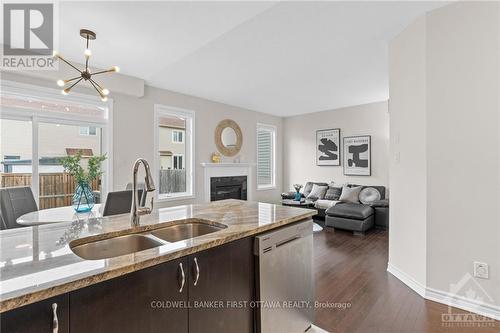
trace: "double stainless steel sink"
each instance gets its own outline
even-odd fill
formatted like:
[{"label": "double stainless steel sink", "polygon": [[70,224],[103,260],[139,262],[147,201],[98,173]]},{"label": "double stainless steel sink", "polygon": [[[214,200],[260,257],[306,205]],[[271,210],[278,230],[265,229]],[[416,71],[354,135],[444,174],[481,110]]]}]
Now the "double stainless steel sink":
[{"label": "double stainless steel sink", "polygon": [[215,224],[211,222],[202,220],[198,220],[195,222],[180,222],[172,224],[145,232],[139,233],[133,233],[85,243],[72,246],[70,243],[70,248],[75,254],[84,259],[91,260],[105,259],[141,251],[149,249],[170,243],[193,238],[212,233],[225,229],[228,226],[221,224]]}]

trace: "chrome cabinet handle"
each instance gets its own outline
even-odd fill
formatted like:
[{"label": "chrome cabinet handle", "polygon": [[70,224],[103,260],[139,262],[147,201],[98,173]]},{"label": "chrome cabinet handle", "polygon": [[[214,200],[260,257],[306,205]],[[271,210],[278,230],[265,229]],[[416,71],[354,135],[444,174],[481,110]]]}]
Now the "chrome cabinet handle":
[{"label": "chrome cabinet handle", "polygon": [[181,293],[182,293],[185,283],[185,274],[183,268],[182,261],[180,264],[179,262],[179,266],[181,274],[181,285],[179,291]]},{"label": "chrome cabinet handle", "polygon": [[53,329],[53,333],[58,333],[58,325],[57,308],[57,303],[53,303],[52,305],[53,315],[53,325],[52,323]]},{"label": "chrome cabinet handle", "polygon": [[194,261],[196,269],[196,277],[194,282],[194,286],[196,286],[199,280],[200,272],[200,271],[197,259],[195,256]]}]

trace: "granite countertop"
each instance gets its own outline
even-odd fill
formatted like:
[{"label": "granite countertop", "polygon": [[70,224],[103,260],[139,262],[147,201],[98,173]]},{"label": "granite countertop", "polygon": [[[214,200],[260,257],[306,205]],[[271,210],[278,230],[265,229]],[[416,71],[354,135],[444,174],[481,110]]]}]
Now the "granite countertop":
[{"label": "granite countertop", "polygon": [[[207,204],[189,205],[154,210],[152,214],[141,217],[141,226],[131,229],[128,213],[111,217],[91,218],[86,221],[64,222],[32,227],[13,229],[0,231],[0,313],[122,275],[210,248],[238,239],[246,237],[313,216],[317,211],[295,207],[288,207],[271,204],[234,200],[225,200]],[[229,227],[217,232],[194,238],[166,244],[155,248],[107,259],[97,260],[85,260],[73,253],[69,246],[85,242],[122,234],[142,232],[187,219],[194,221],[201,219],[215,223],[221,223]]]}]

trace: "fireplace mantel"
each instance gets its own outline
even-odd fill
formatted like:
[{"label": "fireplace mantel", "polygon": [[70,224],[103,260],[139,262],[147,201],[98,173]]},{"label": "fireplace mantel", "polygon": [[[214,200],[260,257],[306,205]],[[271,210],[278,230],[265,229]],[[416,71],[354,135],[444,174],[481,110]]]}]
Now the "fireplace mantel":
[{"label": "fireplace mantel", "polygon": [[253,195],[253,189],[252,174],[251,169],[253,165],[252,163],[201,163],[201,165],[204,169],[204,198],[205,202],[210,202],[210,179],[213,177],[245,176],[247,177],[247,199],[252,201]]}]

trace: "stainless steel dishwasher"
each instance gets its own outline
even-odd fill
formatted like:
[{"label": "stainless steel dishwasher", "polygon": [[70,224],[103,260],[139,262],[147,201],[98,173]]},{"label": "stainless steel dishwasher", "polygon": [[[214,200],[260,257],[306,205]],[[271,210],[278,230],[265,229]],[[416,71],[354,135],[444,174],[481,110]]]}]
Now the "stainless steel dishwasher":
[{"label": "stainless steel dishwasher", "polygon": [[257,236],[255,240],[254,253],[257,257],[256,269],[257,273],[257,324],[258,332],[265,333],[282,333],[303,332],[309,329],[314,319],[314,293],[313,270],[313,220],[307,220]]}]

